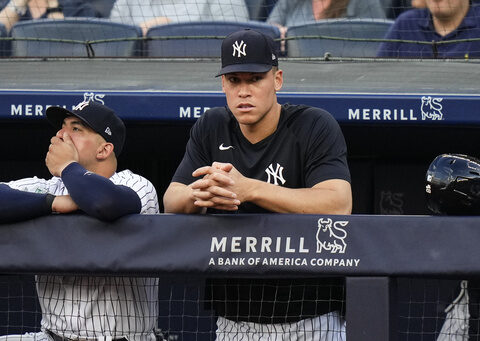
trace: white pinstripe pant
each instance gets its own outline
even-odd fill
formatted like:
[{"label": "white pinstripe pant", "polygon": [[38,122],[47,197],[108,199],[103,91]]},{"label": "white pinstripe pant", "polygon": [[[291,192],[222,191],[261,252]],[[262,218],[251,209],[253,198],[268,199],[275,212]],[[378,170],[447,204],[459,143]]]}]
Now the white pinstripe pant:
[{"label": "white pinstripe pant", "polygon": [[43,332],[30,332],[32,333],[18,334],[6,335],[0,336],[0,341],[53,341],[53,339],[45,333]]},{"label": "white pinstripe pant", "polygon": [[217,322],[217,332],[216,330],[217,341],[346,341],[346,325],[345,321],[338,312],[332,312],[321,316],[307,319],[292,323],[272,324],[265,324],[246,322],[236,322],[222,317],[218,317]]},{"label": "white pinstripe pant", "polygon": [[[0,336],[0,341],[54,341],[52,337],[50,337],[47,333],[41,332],[29,332],[31,333],[20,334],[16,334],[6,335]],[[124,337],[128,340],[139,341],[152,341],[157,340],[153,332],[150,334],[146,334],[139,338],[130,338],[127,336]],[[90,339],[88,339],[94,341],[111,341],[113,337],[109,336],[102,336]],[[82,340],[87,340],[85,339],[79,339]]]}]

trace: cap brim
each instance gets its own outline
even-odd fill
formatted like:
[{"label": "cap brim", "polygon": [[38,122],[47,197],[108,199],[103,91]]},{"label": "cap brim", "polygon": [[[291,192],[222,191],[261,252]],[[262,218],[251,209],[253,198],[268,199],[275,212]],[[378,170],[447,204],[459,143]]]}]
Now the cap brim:
[{"label": "cap brim", "polygon": [[234,64],[223,67],[220,71],[216,76],[217,77],[218,77],[222,75],[230,73],[243,72],[260,73],[267,72],[271,70],[273,66],[272,65],[264,64]]},{"label": "cap brim", "polygon": [[62,127],[64,119],[68,116],[76,116],[74,113],[62,107],[48,107],[46,111],[46,116],[48,120],[55,128],[60,129]]}]

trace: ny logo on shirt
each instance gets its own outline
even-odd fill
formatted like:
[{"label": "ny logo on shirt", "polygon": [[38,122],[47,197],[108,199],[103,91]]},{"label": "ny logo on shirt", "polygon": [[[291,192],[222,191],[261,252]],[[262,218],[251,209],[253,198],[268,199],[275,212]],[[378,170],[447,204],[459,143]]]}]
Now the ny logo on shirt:
[{"label": "ny logo on shirt", "polygon": [[283,167],[277,163],[275,170],[272,164],[271,164],[265,169],[265,173],[266,171],[268,177],[267,182],[275,185],[279,185],[278,181],[280,181],[282,185],[285,184],[286,181],[283,176],[283,171],[284,167]]},{"label": "ny logo on shirt", "polygon": [[243,54],[243,56],[247,56],[246,55],[245,49],[247,45],[245,44],[243,40],[242,40],[240,44],[236,40],[235,43],[232,45],[233,49],[233,55],[234,57],[237,52],[237,57],[240,58]]}]

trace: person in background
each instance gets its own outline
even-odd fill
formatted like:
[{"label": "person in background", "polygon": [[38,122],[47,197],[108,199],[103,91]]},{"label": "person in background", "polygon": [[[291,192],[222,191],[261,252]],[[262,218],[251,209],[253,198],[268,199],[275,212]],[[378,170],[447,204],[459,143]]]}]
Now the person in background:
[{"label": "person in background", "polygon": [[21,20],[27,20],[45,18],[60,19],[64,17],[63,11],[59,4],[59,0],[9,0],[0,12],[0,21],[8,31],[12,28],[14,24]]},{"label": "person in background", "polygon": [[379,0],[288,0],[279,0],[268,17],[267,22],[285,27],[300,25],[323,19],[342,18],[385,18],[385,10]]},{"label": "person in background", "polygon": [[211,21],[222,21],[245,22],[249,20],[249,14],[244,0],[197,0],[193,3],[183,0],[142,0],[135,2],[128,0],[117,0],[114,5],[110,15],[111,20],[119,23],[141,26],[144,36],[149,28],[154,26],[180,22]]},{"label": "person in background", "polygon": [[426,6],[425,0],[391,0],[390,4],[387,7],[387,17],[390,19],[396,19],[402,13],[410,9],[415,8],[425,8]]},{"label": "person in background", "polygon": [[[459,58],[480,57],[480,41],[466,41],[450,43],[448,41],[476,38],[480,38],[480,6],[471,4],[469,0],[427,0],[421,1],[417,0],[414,5],[421,7],[404,12],[400,15],[387,33],[385,38],[395,40],[407,40],[423,42],[435,42],[435,44],[426,44],[395,42],[385,42],[380,45],[377,56],[382,57],[417,58]],[[427,8],[421,8],[423,1]]]},{"label": "person in background", "polygon": [[417,8],[425,8],[427,7],[426,2],[426,0],[412,0],[411,5],[412,7]]},{"label": "person in background", "polygon": [[0,1],[0,23],[3,24],[8,32],[16,22],[24,20],[41,19],[47,18],[52,19],[62,19],[65,17],[101,17],[101,15],[92,2],[81,0],[12,0],[8,1]]},{"label": "person in background", "polygon": [[[268,23],[278,26],[281,34],[281,38],[285,38],[288,27],[307,24],[320,20],[339,18],[378,18],[382,19],[386,17],[386,10],[379,0],[278,0],[275,6],[267,19]],[[284,41],[282,41],[282,50],[284,50]]]}]

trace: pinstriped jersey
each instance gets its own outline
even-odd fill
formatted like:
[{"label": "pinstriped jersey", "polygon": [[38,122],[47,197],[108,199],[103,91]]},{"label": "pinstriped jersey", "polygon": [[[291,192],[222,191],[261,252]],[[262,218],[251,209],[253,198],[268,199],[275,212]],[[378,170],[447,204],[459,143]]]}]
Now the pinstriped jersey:
[{"label": "pinstriped jersey", "polygon": [[[153,331],[156,326],[158,314],[158,279],[152,278],[61,276],[50,276],[42,275],[36,277],[37,292],[42,310],[41,330],[48,330],[68,338],[76,339],[92,338],[104,336],[110,336],[114,338],[126,337],[130,340],[141,341],[155,341]],[[114,184],[126,186],[134,190],[138,195],[141,201],[141,214],[159,214],[159,208],[157,196],[154,186],[147,179],[128,170],[124,170],[113,175],[110,179]],[[6,183],[11,188],[29,192],[58,195],[67,195],[68,191],[60,177],[54,177],[48,180],[32,177]]]}]

